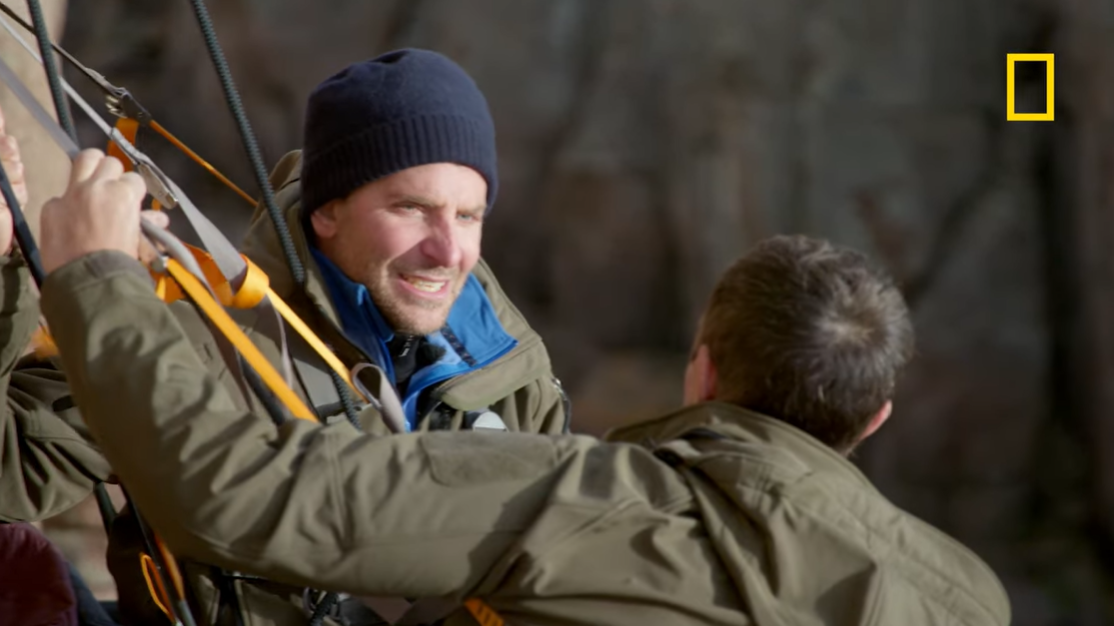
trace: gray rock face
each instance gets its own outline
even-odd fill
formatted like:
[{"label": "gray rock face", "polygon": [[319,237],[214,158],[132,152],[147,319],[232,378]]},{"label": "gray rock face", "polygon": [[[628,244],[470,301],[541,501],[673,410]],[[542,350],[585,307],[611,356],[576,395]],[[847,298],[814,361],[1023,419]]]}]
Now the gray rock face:
[{"label": "gray rock face", "polygon": [[[919,355],[902,384],[892,421],[857,457],[882,490],[900,504],[952,533],[990,561],[1009,586],[1019,625],[1111,623],[1114,619],[1114,469],[1109,450],[1114,440],[1114,336],[1107,328],[1114,312],[1110,173],[1114,164],[1114,9],[1097,0],[1058,3],[1016,0],[700,0],[469,0],[307,2],[226,0],[209,6],[268,163],[299,144],[304,97],[316,82],[352,61],[409,44],[444,51],[470,71],[489,98],[499,131],[501,195],[486,230],[485,251],[507,290],[548,339],[559,373],[573,392],[578,430],[595,431],[675,405],[689,337],[716,276],[753,241],[778,232],[808,232],[863,249],[885,262],[905,286],[919,329]],[[253,194],[256,188],[187,3],[105,0],[71,5],[66,43],[77,55],[138,95],[164,124]],[[1057,118],[1054,124],[1005,123],[1005,54],[1056,51]],[[194,166],[152,138],[151,151],[209,213],[235,234],[251,210]],[[1021,81],[1018,104],[1037,109],[1043,100],[1042,85]]]}]

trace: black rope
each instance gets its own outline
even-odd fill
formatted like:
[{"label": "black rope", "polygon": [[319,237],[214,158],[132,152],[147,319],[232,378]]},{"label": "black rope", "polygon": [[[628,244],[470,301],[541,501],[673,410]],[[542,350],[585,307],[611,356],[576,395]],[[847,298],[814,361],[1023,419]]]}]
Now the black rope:
[{"label": "black rope", "polygon": [[282,406],[272,392],[264,384],[255,370],[244,358],[242,354],[237,354],[245,380],[276,426],[280,426],[286,421],[285,412]]},{"label": "black rope", "polygon": [[40,256],[39,250],[34,240],[24,214],[15,195],[11,182],[4,168],[0,164],[0,185],[4,199],[12,216],[14,237],[28,265],[32,277],[36,285],[41,288],[45,277]]},{"label": "black rope", "polygon": [[[348,391],[347,385],[335,370],[328,368],[336,388],[347,419],[358,432],[362,430],[354,402]],[[330,591],[316,607],[309,621],[309,626],[321,626],[325,617],[339,602],[339,594]]]},{"label": "black rope", "polygon": [[337,372],[331,368],[327,368],[330,374],[340,397],[340,401],[347,419],[358,431],[362,430],[358,417],[358,413],[357,409],[346,384]]},{"label": "black rope", "polygon": [[113,503],[105,487],[104,483],[98,483],[94,489],[94,493],[106,532],[106,534],[110,532],[117,516],[117,512]]},{"label": "black rope", "polygon": [[[358,432],[362,430],[354,402],[348,391],[347,385],[335,370],[328,368],[330,374],[337,391],[347,419]],[[324,619],[339,602],[339,595],[334,592],[329,592],[314,609],[309,622],[309,626],[321,626]]]},{"label": "black rope", "polygon": [[153,530],[149,527],[138,509],[132,504],[132,509],[135,514],[134,518],[145,546],[146,552],[155,565],[157,574],[162,580],[162,586],[167,592],[170,602],[169,610],[177,619],[182,626],[197,626],[185,597],[175,593],[177,588],[169,573],[169,566],[162,552],[157,546]]},{"label": "black rope", "polygon": [[223,89],[227,103],[235,120],[262,194],[263,201],[275,227],[288,264],[296,284],[303,287],[307,275],[297,255],[290,232],[284,217],[277,206],[261,154],[243,107],[242,102],[233,82],[230,70],[216,36],[215,30],[203,0],[191,0],[192,5],[209,53]]},{"label": "black rope", "polygon": [[76,142],[77,138],[76,131],[68,103],[59,78],[58,71],[43,11],[39,0],[28,0],[28,6],[43,65],[46,71],[48,84],[60,124],[70,137]]},{"label": "black rope", "polygon": [[[300,288],[305,286],[306,272],[297,254],[285,217],[278,208],[262,157],[226,60],[217,38],[214,26],[203,0],[190,0],[208,50],[224,91],[227,103],[235,120],[261,190],[264,203],[279,237],[282,248],[295,282]],[[349,421],[359,430],[358,417],[344,380],[334,373],[332,379]]]},{"label": "black rope", "polygon": [[[203,0],[190,0],[192,5],[209,53],[223,88],[226,100],[236,123],[260,188],[263,201],[278,235],[285,256],[295,282],[300,288],[305,286],[306,272],[298,256],[285,218],[277,206],[262,157],[231,75],[228,65],[218,41],[210,16]],[[336,372],[330,373],[348,420],[359,430],[359,421],[352,399],[344,382]],[[339,601],[339,595],[330,592],[317,606],[310,620],[311,626],[320,626],[326,616]]]},{"label": "black rope", "polygon": [[309,623],[310,626],[321,626],[325,618],[339,602],[339,595],[334,592],[329,592],[316,606],[311,616]]}]

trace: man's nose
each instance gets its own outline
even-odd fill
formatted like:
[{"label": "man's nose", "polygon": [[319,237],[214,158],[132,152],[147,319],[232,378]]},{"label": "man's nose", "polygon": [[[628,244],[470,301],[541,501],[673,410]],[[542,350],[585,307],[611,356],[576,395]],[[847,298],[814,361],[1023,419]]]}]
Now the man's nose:
[{"label": "man's nose", "polygon": [[422,242],[421,249],[425,256],[436,263],[440,267],[456,267],[461,263],[462,253],[459,239],[459,235],[451,220],[439,219],[432,224],[426,237]]}]

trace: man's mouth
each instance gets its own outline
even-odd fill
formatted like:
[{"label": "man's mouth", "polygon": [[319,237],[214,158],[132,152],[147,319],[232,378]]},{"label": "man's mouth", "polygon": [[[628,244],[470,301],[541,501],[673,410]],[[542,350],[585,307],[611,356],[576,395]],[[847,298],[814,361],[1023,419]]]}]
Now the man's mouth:
[{"label": "man's mouth", "polygon": [[403,281],[416,290],[425,293],[432,294],[436,294],[441,292],[445,289],[449,282],[448,280],[436,280],[403,274],[401,277]]}]

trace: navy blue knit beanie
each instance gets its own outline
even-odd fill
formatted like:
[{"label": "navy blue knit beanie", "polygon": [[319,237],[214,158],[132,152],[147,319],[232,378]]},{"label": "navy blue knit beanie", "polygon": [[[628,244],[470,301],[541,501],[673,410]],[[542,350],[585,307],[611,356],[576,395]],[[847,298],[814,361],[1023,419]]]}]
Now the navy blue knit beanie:
[{"label": "navy blue knit beanie", "polygon": [[363,185],[406,168],[438,162],[450,162],[472,167],[487,180],[487,206],[490,211],[498,190],[494,125],[484,96],[463,69],[444,56],[428,50],[404,49],[351,65],[318,85],[309,97],[305,123],[301,180],[303,221],[307,221],[312,212],[332,200],[345,197]]}]

